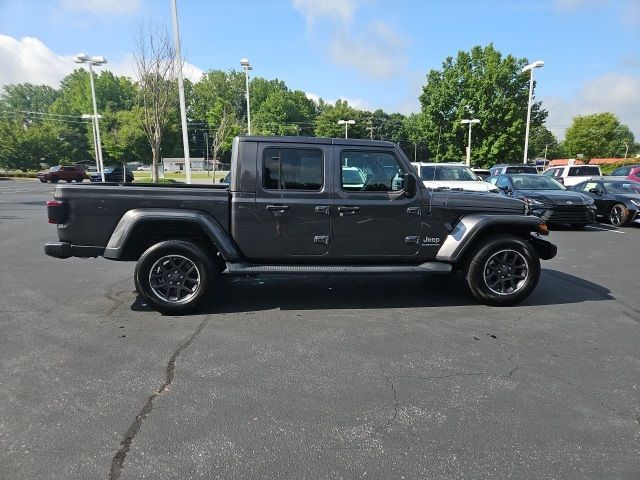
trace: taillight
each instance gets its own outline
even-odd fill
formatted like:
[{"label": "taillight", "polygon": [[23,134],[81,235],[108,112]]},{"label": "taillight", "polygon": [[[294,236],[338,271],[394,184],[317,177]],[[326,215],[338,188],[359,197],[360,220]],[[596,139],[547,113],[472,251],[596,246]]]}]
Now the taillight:
[{"label": "taillight", "polygon": [[63,223],[66,219],[67,213],[66,205],[62,202],[57,200],[49,201],[46,203],[47,208],[48,222],[52,224],[59,224]]}]

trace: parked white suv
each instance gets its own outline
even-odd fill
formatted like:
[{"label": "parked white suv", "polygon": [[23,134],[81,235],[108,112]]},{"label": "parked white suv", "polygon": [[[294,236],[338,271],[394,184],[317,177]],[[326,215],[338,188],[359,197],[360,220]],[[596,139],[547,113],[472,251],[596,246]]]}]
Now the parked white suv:
[{"label": "parked white suv", "polygon": [[418,176],[427,188],[438,189],[464,190],[468,191],[485,192],[498,192],[497,187],[481,180],[470,168],[463,164],[453,163],[437,163],[411,162]]},{"label": "parked white suv", "polygon": [[600,177],[602,174],[599,166],[595,165],[567,165],[565,166],[551,167],[544,171],[543,175],[548,176],[562,183],[566,186],[574,186],[593,177]]}]

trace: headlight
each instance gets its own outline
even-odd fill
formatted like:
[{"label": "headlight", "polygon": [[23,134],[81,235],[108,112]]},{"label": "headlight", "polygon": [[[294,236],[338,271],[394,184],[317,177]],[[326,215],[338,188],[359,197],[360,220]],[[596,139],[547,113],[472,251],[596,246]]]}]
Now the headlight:
[{"label": "headlight", "polygon": [[630,199],[631,203],[636,206],[640,207],[640,200],[638,200]]},{"label": "headlight", "polygon": [[543,206],[544,204],[536,199],[524,197],[521,199],[526,203],[531,206]]}]

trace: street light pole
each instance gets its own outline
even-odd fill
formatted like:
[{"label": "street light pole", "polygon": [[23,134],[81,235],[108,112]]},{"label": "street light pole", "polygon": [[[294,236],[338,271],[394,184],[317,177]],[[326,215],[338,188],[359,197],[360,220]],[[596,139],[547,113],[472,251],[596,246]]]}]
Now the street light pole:
[{"label": "street light pole", "polygon": [[466,155],[466,163],[467,167],[470,167],[471,163],[470,164],[471,158],[471,135],[472,125],[475,124],[479,124],[481,120],[475,119],[463,119],[460,124],[467,124],[469,125],[468,134],[468,143]]},{"label": "street light pole", "polygon": [[525,140],[524,151],[523,164],[527,164],[529,135],[530,125],[530,120],[532,105],[533,80],[534,74],[533,72],[535,68],[540,68],[544,66],[544,62],[540,60],[524,66],[521,73],[524,73],[530,71],[529,95],[528,100],[528,105],[526,127]]},{"label": "street light pole", "polygon": [[355,120],[338,120],[337,124],[338,123],[340,125],[345,125],[345,138],[348,138],[348,127],[349,125],[353,125],[356,123]]},{"label": "street light pole", "polygon": [[101,144],[99,125],[98,119],[100,118],[97,111],[97,107],[93,71],[93,66],[99,66],[107,63],[107,60],[101,56],[95,56],[91,57],[83,53],[79,53],[74,59],[74,62],[81,64],[87,63],[89,67],[91,92],[92,96],[93,110],[93,118],[97,147],[96,149],[98,154],[96,160],[98,164],[102,182],[105,183],[103,158]]},{"label": "street light pole", "polygon": [[183,76],[182,66],[183,64],[181,54],[179,31],[176,0],[171,1],[172,8],[173,26],[175,49],[175,59],[178,63],[178,70],[177,68],[178,79],[179,97],[181,117],[181,121],[183,144],[183,149],[185,161],[186,184],[191,184],[191,169],[186,114],[185,98]]},{"label": "street light pole", "polygon": [[251,135],[251,128],[250,105],[249,80],[249,70],[252,70],[252,67],[250,63],[247,58],[243,58],[240,60],[240,64],[243,68],[245,72],[246,95],[247,113],[247,119],[248,135]]}]

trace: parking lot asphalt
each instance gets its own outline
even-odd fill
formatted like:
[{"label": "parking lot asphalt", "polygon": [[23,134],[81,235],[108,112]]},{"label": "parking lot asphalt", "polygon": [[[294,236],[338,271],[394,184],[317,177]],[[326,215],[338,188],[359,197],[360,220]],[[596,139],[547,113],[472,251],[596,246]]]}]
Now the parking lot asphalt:
[{"label": "parking lot asphalt", "polygon": [[559,246],[558,257],[544,263],[540,285],[525,303],[508,309],[478,305],[455,276],[309,276],[226,278],[211,294],[211,302],[201,314],[184,317],[161,316],[139,301],[132,282],[133,264],[96,259],[55,259],[44,256],[42,244],[56,237],[54,226],[47,224],[44,202],[53,197],[54,185],[3,180],[0,193],[0,479],[272,478],[638,479],[640,471],[640,228],[587,227],[584,231],[553,230],[549,238]]}]

